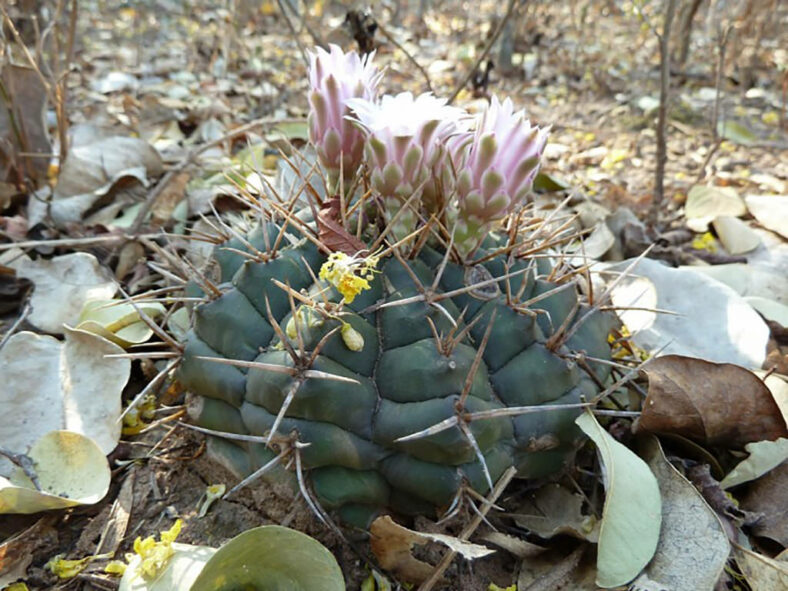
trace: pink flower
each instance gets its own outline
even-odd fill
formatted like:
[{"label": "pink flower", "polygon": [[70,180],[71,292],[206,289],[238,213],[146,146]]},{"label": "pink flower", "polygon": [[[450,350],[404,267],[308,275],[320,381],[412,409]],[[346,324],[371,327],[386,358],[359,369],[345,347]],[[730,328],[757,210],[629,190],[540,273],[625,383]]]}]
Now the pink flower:
[{"label": "pink flower", "polygon": [[547,140],[548,131],[531,125],[525,117],[524,111],[514,112],[512,101],[508,98],[502,103],[494,96],[490,105],[482,115],[472,141],[466,153],[460,153],[455,159],[458,175],[456,184],[457,202],[457,224],[454,241],[465,254],[472,252],[483,238],[491,223],[504,217],[524,201],[529,192],[540,165],[540,159]]},{"label": "pink flower", "polygon": [[[410,210],[400,214],[395,225],[394,235],[400,238],[415,228],[417,216],[413,208],[420,209],[422,193],[435,192],[434,178],[442,177],[447,154],[447,142],[464,132],[468,128],[465,112],[461,109],[448,106],[444,99],[439,99],[428,93],[415,97],[409,91],[394,96],[386,95],[378,102],[361,99],[351,99],[347,102],[355,114],[355,118],[367,134],[366,161],[369,168],[373,187],[382,197],[387,215],[391,218],[406,200],[413,198]],[[463,140],[453,139],[455,144]]]},{"label": "pink flower", "polygon": [[362,58],[355,52],[344,53],[337,45],[331,45],[328,52],[321,48],[309,53],[309,80],[311,89],[309,95],[310,112],[308,117],[309,137],[316,150],[321,163],[335,181],[341,169],[346,178],[355,174],[363,158],[364,135],[347,117],[350,113],[347,100],[354,98],[373,100],[376,96],[378,83],[382,75],[372,63],[373,53]]}]

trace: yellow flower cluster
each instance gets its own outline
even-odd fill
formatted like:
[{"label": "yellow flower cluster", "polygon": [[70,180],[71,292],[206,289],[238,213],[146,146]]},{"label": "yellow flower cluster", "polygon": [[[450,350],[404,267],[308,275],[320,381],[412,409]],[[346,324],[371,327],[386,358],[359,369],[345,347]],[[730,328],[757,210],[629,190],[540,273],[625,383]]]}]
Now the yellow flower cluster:
[{"label": "yellow flower cluster", "polygon": [[363,291],[370,288],[370,282],[374,277],[379,257],[372,255],[365,257],[350,256],[341,252],[335,252],[330,255],[328,260],[322,265],[319,276],[323,280],[327,281],[335,287],[344,298],[344,302],[348,304],[352,303],[356,296]]},{"label": "yellow flower cluster", "polygon": [[133,548],[136,554],[140,556],[141,562],[137,570],[143,577],[150,580],[157,576],[161,571],[174,553],[172,544],[180,533],[182,522],[179,518],[169,530],[161,532],[160,537],[160,541],[156,542],[152,536],[142,539],[138,537],[134,542]]},{"label": "yellow flower cluster", "polygon": [[717,251],[716,241],[713,235],[709,232],[705,232],[705,233],[695,238],[692,243],[692,248],[699,250],[705,250],[709,252],[713,253]]}]

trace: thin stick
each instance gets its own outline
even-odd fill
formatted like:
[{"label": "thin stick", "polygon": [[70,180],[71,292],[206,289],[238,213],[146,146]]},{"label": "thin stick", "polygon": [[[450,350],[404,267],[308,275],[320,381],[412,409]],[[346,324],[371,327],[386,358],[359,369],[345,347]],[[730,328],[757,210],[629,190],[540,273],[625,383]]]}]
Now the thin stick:
[{"label": "thin stick", "polygon": [[276,456],[257,470],[242,480],[221,497],[226,500],[229,496],[253,482],[272,469],[283,460],[286,455],[290,453],[291,449],[284,449]]},{"label": "thin stick", "polygon": [[4,347],[7,342],[25,320],[29,314],[31,310],[31,305],[29,301],[28,302],[23,309],[21,314],[11,326],[0,341],[0,350]]},{"label": "thin stick", "polygon": [[[517,471],[514,467],[510,467],[501,477],[487,498],[487,502],[480,511],[463,530],[459,537],[462,540],[468,540],[482,522],[487,514],[503,491],[515,475]],[[418,589],[418,591],[430,591],[439,580],[456,555],[456,551],[450,550],[436,567],[431,576]]]},{"label": "thin stick", "polygon": [[424,69],[407,49],[402,45],[378,22],[378,31],[389,41],[402,52],[411,64],[421,73],[425,80],[428,92],[434,92],[428,72]]},{"label": "thin stick", "polygon": [[465,87],[471,79],[479,67],[482,61],[487,57],[503,30],[506,24],[513,12],[518,0],[509,0],[505,14],[498,25],[494,33],[488,42],[482,53],[478,57],[476,62],[464,78],[458,85],[447,101],[447,105],[452,104],[459,94]]},{"label": "thin stick", "polygon": [[256,128],[279,123],[289,123],[301,121],[301,119],[279,119],[267,117],[258,119],[234,129],[225,134],[190,151],[175,167],[168,171],[146,198],[129,230],[131,234],[136,234],[142,226],[149,211],[155,201],[172,180],[176,176],[185,170],[194,160],[197,156],[210,149]]},{"label": "thin stick", "polygon": [[[8,250],[15,247],[21,249],[43,247],[70,247],[87,246],[97,244],[128,241],[134,239],[134,237],[124,234],[108,234],[108,235],[84,238],[74,238],[43,240],[35,240],[15,242],[0,244],[0,251]],[[139,235],[135,238],[157,238],[161,235],[152,233]]]},{"label": "thin stick", "polygon": [[28,456],[24,454],[14,452],[10,450],[0,447],[0,455],[6,458],[21,469],[29,479],[30,479],[36,490],[42,491],[35,469],[35,462]]},{"label": "thin stick", "polygon": [[306,51],[299,37],[298,32],[291,21],[283,4],[282,0],[277,0],[277,4],[291,34],[298,47],[305,64],[309,69],[310,62]]},{"label": "thin stick", "polygon": [[657,223],[660,211],[664,202],[664,184],[665,168],[667,160],[666,130],[668,102],[670,98],[670,59],[669,46],[671,27],[675,12],[676,0],[668,0],[664,17],[662,34],[656,34],[659,41],[660,61],[660,98],[656,133],[657,147],[657,161],[655,171],[655,191],[648,219],[653,227]]}]

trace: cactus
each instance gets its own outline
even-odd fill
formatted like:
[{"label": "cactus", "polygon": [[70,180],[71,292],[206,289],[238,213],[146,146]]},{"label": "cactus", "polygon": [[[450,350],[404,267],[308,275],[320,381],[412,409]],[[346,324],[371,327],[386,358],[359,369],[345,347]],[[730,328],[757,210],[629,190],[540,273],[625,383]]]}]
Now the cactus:
[{"label": "cactus", "polygon": [[[407,514],[434,514],[454,506],[468,487],[482,494],[512,465],[521,478],[540,478],[566,467],[583,437],[573,422],[585,401],[592,400],[608,377],[610,354],[607,338],[616,317],[584,302],[574,279],[576,273],[549,249],[561,241],[550,227],[525,216],[524,188],[544,145],[543,133],[531,127],[509,131],[509,136],[533,142],[527,157],[516,159],[501,157],[502,143],[483,165],[507,162],[495,175],[517,175],[514,180],[496,183],[499,192],[513,191],[488,219],[475,218],[478,232],[462,226],[463,249],[457,249],[450,221],[467,214],[455,190],[441,193],[443,182],[431,188],[446,205],[440,210],[418,198],[411,218],[416,231],[405,237],[391,233],[391,204],[362,191],[321,201],[312,190],[313,205],[297,212],[296,199],[279,199],[292,206],[260,207],[261,211],[275,211],[244,235],[237,233],[214,250],[222,281],[216,297],[195,307],[178,377],[190,392],[189,413],[196,425],[212,431],[211,448],[241,477],[266,467],[266,478],[296,483],[308,498],[348,522],[364,525],[374,513],[385,509]],[[470,132],[466,138],[446,137],[439,153],[458,154],[452,145],[470,142]],[[529,124],[512,114],[511,104],[496,104],[516,127]],[[504,137],[507,131],[488,125],[475,141],[490,144],[490,129]],[[374,149],[368,149],[368,171],[382,168]],[[470,144],[470,162],[480,147]]]}]

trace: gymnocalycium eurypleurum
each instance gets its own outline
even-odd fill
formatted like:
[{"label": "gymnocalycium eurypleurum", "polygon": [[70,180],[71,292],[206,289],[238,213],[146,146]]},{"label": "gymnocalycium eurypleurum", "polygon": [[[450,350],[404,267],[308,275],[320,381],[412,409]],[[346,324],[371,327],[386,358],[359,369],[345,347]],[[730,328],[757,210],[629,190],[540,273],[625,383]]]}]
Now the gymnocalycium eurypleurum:
[{"label": "gymnocalycium eurypleurum", "polygon": [[[541,477],[566,467],[582,438],[573,421],[609,378],[610,352],[607,337],[616,320],[578,290],[577,271],[559,251],[571,237],[565,221],[534,216],[529,197],[548,132],[532,125],[510,100],[493,99],[485,111],[476,117],[429,94],[379,95],[380,73],[368,58],[333,47],[310,54],[309,147],[287,157],[302,174],[291,195],[276,194],[271,186],[254,198],[258,218],[247,232],[231,232],[213,252],[222,279],[208,300],[196,306],[178,377],[191,393],[188,410],[195,424],[211,431],[209,449],[241,478],[262,470],[265,478],[294,483],[318,512],[336,511],[344,521],[364,525],[379,511],[436,515],[455,507],[470,488],[482,495],[512,465],[522,479]],[[318,162],[309,166],[309,152]]]}]

